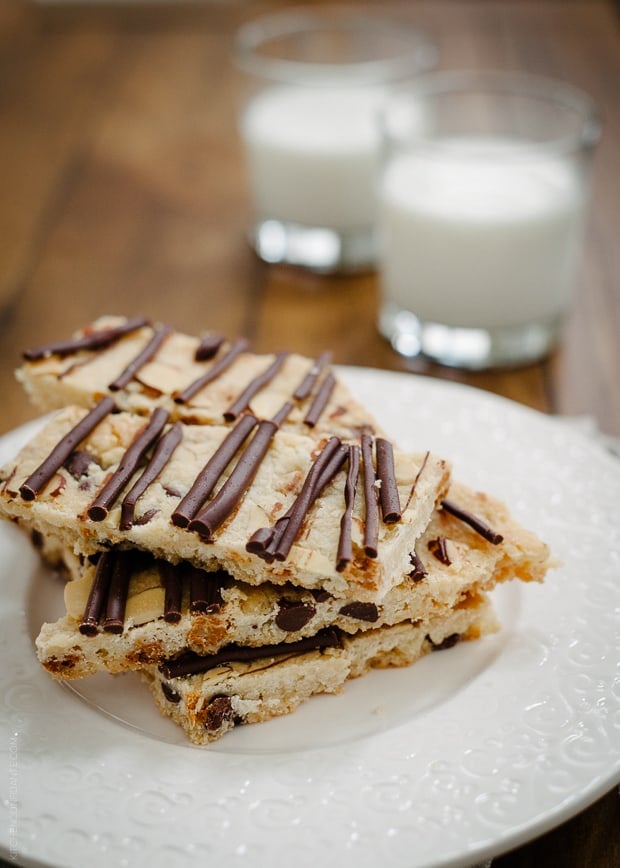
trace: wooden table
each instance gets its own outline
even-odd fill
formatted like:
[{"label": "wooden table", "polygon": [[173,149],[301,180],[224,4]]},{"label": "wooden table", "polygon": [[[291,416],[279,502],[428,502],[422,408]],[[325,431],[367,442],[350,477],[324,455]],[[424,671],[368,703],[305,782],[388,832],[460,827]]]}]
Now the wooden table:
[{"label": "wooden table", "polygon": [[[0,299],[5,303],[0,324],[0,389],[4,400],[0,431],[9,430],[33,415],[11,374],[23,347],[63,336],[101,313],[146,314],[190,331],[207,327],[248,336],[258,352],[290,345],[309,355],[333,346],[336,362],[416,372],[427,376],[449,378],[500,394],[548,413],[592,415],[605,433],[620,435],[620,32],[611,2],[408,2],[395,7],[437,39],[443,67],[517,67],[566,79],[590,92],[603,109],[606,130],[596,158],[593,200],[577,302],[559,350],[545,362],[519,370],[467,374],[416,361],[405,365],[376,333],[377,285],[376,275],[325,278],[259,263],[246,244],[247,196],[235,119],[236,78],[229,59],[234,28],[257,13],[287,4],[239,2],[155,6],[26,4],[5,0],[0,5],[0,79],[2,91],[0,150]],[[611,867],[620,864],[618,796],[613,792],[562,827],[493,863],[498,867],[539,865]]]}]

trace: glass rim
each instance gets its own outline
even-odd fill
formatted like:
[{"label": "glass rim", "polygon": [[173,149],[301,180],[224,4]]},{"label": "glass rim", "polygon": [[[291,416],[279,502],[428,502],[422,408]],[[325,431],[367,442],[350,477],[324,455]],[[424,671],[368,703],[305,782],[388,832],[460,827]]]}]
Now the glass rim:
[{"label": "glass rim", "polygon": [[[358,12],[349,8],[336,6],[299,7],[279,12],[268,13],[245,23],[238,28],[234,38],[233,57],[238,68],[255,76],[274,81],[327,85],[347,78],[363,83],[378,83],[401,79],[428,71],[436,64],[438,55],[436,45],[426,33],[402,20],[372,11]],[[378,27],[385,35],[392,35],[409,44],[407,49],[393,56],[342,62],[301,61],[282,57],[268,57],[260,54],[259,48],[273,39],[326,30],[326,24],[341,31],[377,33]]]},{"label": "glass rim", "polygon": [[440,70],[419,75],[412,81],[393,87],[380,112],[380,126],[385,137],[397,143],[432,144],[439,149],[450,147],[449,143],[425,135],[422,129],[399,135],[390,125],[389,120],[397,105],[403,105],[403,96],[411,101],[418,98],[465,94],[505,94],[548,103],[579,116],[580,123],[573,132],[530,141],[514,142],[514,156],[542,149],[566,152],[581,148],[595,148],[601,137],[603,122],[601,110],[595,100],[584,90],[566,81],[548,76],[512,69],[488,69],[482,70],[463,69],[459,70]]}]

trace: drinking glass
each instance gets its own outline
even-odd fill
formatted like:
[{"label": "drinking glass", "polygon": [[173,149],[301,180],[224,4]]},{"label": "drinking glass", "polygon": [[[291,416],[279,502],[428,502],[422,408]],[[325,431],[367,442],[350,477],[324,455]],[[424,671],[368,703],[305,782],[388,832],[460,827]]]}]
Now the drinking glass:
[{"label": "drinking glass", "polygon": [[446,365],[472,369],[528,364],[545,356],[556,343],[573,298],[589,193],[592,158],[600,133],[599,113],[590,96],[565,83],[519,72],[438,72],[419,77],[413,84],[396,89],[384,106],[382,117],[383,151],[379,199],[380,269],[381,298],[379,330],[403,356],[423,355]]},{"label": "drinking glass", "polygon": [[376,265],[376,190],[380,137],[377,122],[378,109],[390,86],[432,67],[437,54],[430,40],[407,23],[376,15],[329,7],[300,9],[266,16],[245,25],[236,33],[235,58],[244,80],[244,97],[238,125],[244,146],[253,213],[249,237],[259,257],[268,262],[286,263],[324,272],[351,271]]}]

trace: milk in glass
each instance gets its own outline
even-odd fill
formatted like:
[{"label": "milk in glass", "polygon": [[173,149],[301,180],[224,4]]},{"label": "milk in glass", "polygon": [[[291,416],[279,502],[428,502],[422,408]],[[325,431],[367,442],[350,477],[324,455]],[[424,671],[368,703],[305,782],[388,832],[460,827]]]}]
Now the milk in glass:
[{"label": "milk in glass", "polygon": [[381,188],[380,231],[383,299],[394,308],[412,312],[422,322],[441,323],[449,327],[483,329],[510,328],[557,319],[569,305],[584,208],[584,187],[574,163],[542,148],[533,153],[521,142],[498,138],[448,139],[433,143],[432,151],[423,148],[394,157],[385,170]]},{"label": "milk in glass", "polygon": [[266,89],[250,103],[241,121],[241,132],[245,144],[250,183],[257,216],[292,223],[327,228],[345,232],[372,226],[376,215],[376,187],[379,147],[376,113],[384,92],[380,87],[282,87]]}]

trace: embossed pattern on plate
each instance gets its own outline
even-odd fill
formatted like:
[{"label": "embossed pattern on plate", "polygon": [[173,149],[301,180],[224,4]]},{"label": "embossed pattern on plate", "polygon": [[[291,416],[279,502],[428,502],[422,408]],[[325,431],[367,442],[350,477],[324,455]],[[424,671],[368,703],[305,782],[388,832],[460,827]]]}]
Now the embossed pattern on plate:
[{"label": "embossed pattern on plate", "polygon": [[[195,749],[156,728],[143,695],[124,685],[121,707],[101,713],[92,701],[81,702],[41,671],[33,652],[32,635],[41,611],[58,590],[16,528],[0,526],[0,644],[4,664],[0,672],[0,748],[9,773],[3,776],[0,849],[24,865],[93,866],[123,865],[175,868],[199,864],[283,868],[293,859],[298,867],[317,865],[360,868],[468,865],[523,842],[585,807],[620,779],[620,684],[616,678],[620,556],[620,529],[616,518],[620,464],[582,434],[550,418],[491,395],[453,384],[365,369],[341,369],[352,390],[380,416],[385,427],[405,448],[432,449],[452,460],[456,477],[507,500],[516,516],[546,539],[563,562],[542,586],[497,589],[495,597],[504,628],[499,635],[481,641],[473,667],[459,655],[473,644],[435,655],[408,671],[377,673],[352,684],[341,697],[319,697],[288,718],[236,731],[208,749]],[[15,451],[38,422],[5,436],[0,442],[0,461]],[[407,689],[423,692],[422,698],[405,694],[401,705],[397,696]]]}]

